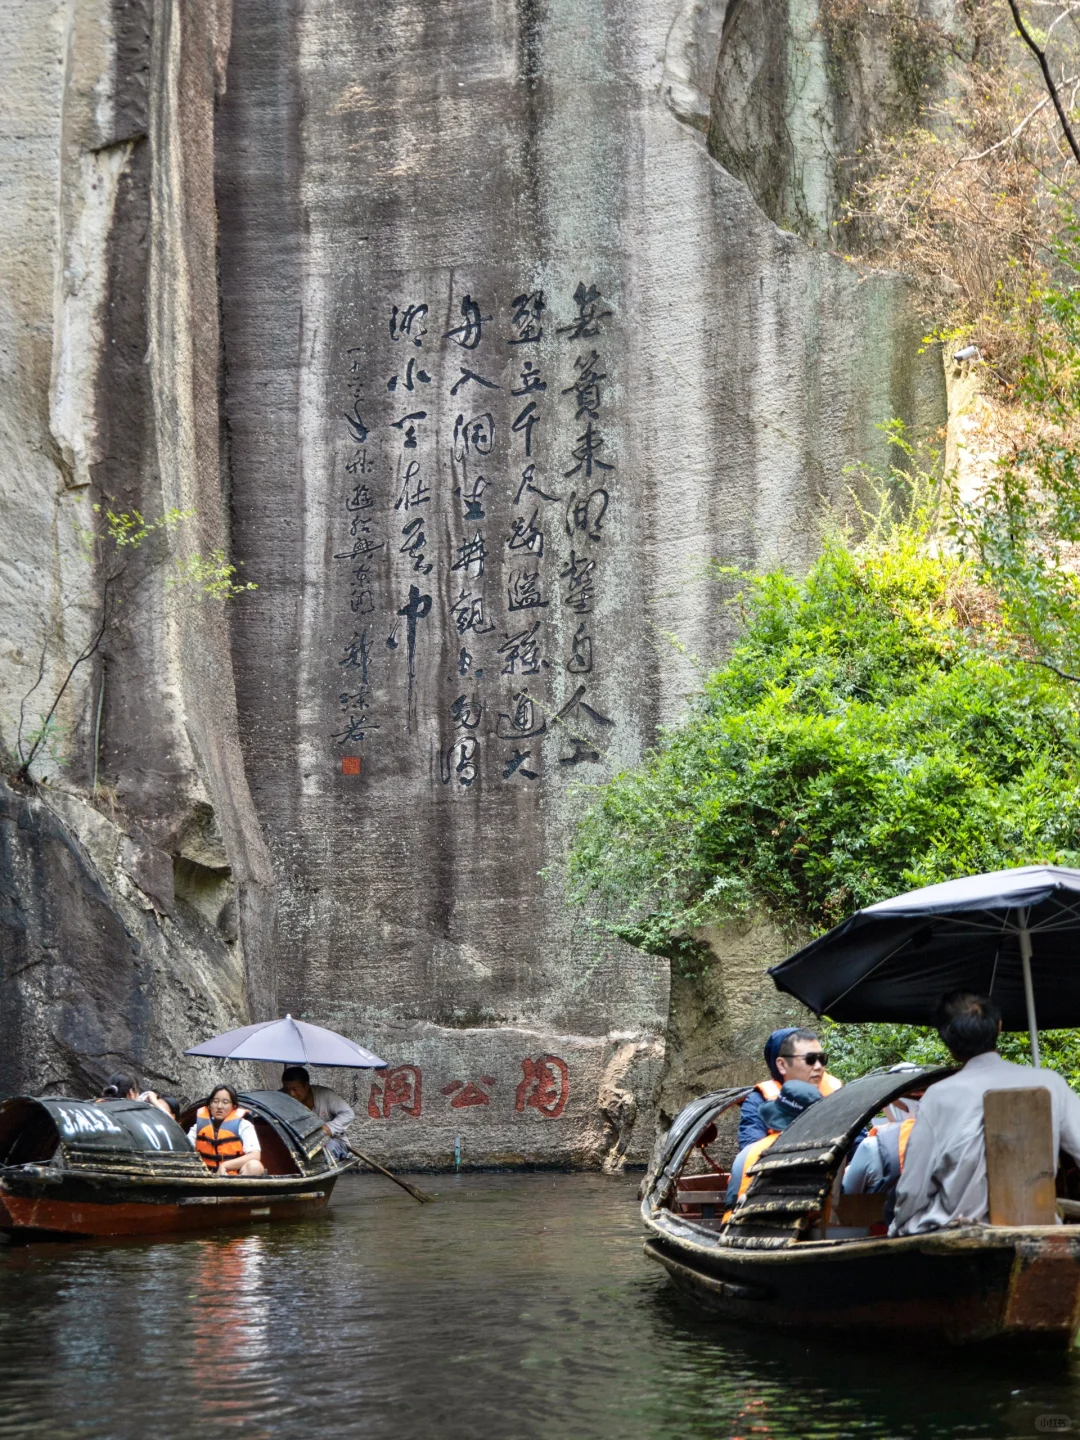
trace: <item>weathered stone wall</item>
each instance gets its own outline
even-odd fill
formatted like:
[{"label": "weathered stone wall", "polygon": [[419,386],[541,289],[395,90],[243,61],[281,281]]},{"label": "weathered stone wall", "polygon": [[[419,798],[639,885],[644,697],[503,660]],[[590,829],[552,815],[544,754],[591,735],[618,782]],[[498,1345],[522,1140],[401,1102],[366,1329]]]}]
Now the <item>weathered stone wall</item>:
[{"label": "weathered stone wall", "polygon": [[702,37],[699,47],[714,62],[708,107],[689,105],[686,118],[706,131],[709,152],[747,184],[758,203],[776,222],[814,241],[835,241],[838,231],[849,249],[852,239],[844,208],[851,182],[876,138],[883,133],[904,134],[916,123],[935,123],[927,102],[943,98],[947,79],[940,61],[947,44],[964,32],[963,13],[948,0],[923,0],[904,6],[863,5],[846,0],[726,0],[711,5],[702,1],[689,7]]},{"label": "weathered stone wall", "polygon": [[[237,9],[217,150],[226,387],[237,552],[264,588],[233,610],[238,697],[249,774],[281,880],[279,986],[293,1007],[363,1035],[399,1067],[399,1093],[375,1086],[366,1144],[442,1155],[467,1119],[472,1153],[579,1154],[612,1030],[641,1038],[628,1082],[644,1113],[667,1009],[667,979],[657,962],[574,927],[557,879],[580,787],[633,762],[694,683],[693,655],[717,656],[729,632],[703,561],[806,563],[822,499],[840,494],[848,461],[882,457],[882,418],[940,419],[941,372],[917,354],[920,331],[895,278],[864,276],[776,228],[674,110],[709,113],[717,53],[707,54],[720,8],[614,0],[350,6],[253,2]],[[542,1055],[566,1063],[570,1104],[559,1116],[519,1106]],[[417,1075],[422,1075],[423,1114],[409,1113]]]},{"label": "weathered stone wall", "polygon": [[697,964],[673,965],[666,1045],[667,1062],[658,1098],[658,1113],[664,1125],[694,1096],[725,1086],[754,1083],[763,1077],[762,1045],[770,1032],[781,1026],[813,1023],[811,1014],[789,996],[778,993],[764,973],[798,947],[802,938],[761,913],[745,919],[701,928],[695,937],[703,947]]},{"label": "weathered stone wall", "polygon": [[[171,889],[172,864],[168,857],[73,794],[50,789],[39,796],[24,795],[0,782],[0,956],[5,988],[0,1013],[0,1085],[3,1094],[42,1090],[90,1096],[114,1070],[130,1070],[164,1092],[196,1093],[213,1075],[212,1062],[183,1060],[177,1053],[185,1036],[220,1032],[246,1011],[245,977],[235,943],[194,907],[160,892]],[[251,1082],[259,1077],[247,1070],[229,1078]]]},{"label": "weathered stone wall", "polygon": [[[6,792],[0,884],[4,902],[1,1090],[38,1084],[86,1086],[120,1064],[137,1064],[164,1084],[196,1087],[202,1071],[179,1054],[204,1028],[239,1023],[271,1002],[272,876],[239,753],[228,634],[222,607],[169,587],[175,560],[228,545],[228,510],[218,420],[219,357],[212,121],[227,48],[228,5],[75,0],[65,5],[6,3],[4,164],[10,182],[2,212],[3,499],[6,524],[0,580],[0,738],[10,770],[17,770],[58,693],[57,724],[32,769],[44,793]],[[93,505],[156,518],[169,508],[194,512],[194,520],[128,554],[90,539],[102,522]]]},{"label": "weathered stone wall", "polygon": [[[93,504],[198,514],[131,557],[119,587],[131,596],[64,695],[61,730],[34,770],[60,801],[12,792],[3,881],[7,914],[3,1087],[79,1081],[116,1056],[195,1087],[179,1049],[209,1029],[287,1008],[354,1034],[392,1061],[390,1076],[348,1078],[368,1149],[421,1163],[617,1163],[649,1149],[668,1013],[667,965],[598,937],[564,905],[559,866],[585,786],[635,761],[730,635],[704,561],[806,563],[822,503],[841,494],[846,463],[884,458],[878,423],[896,413],[919,425],[942,419],[941,377],[895,277],[863,275],[774,225],[745,187],[707,153],[727,6],[639,0],[395,0],[386,6],[309,0],[72,0],[64,6],[1,0],[14,40],[2,59],[13,110],[2,141],[14,197],[0,214],[3,487],[13,541],[0,572],[2,742],[17,754],[20,707],[34,718],[100,621],[109,571],[79,543]],[[223,607],[168,588],[171,563],[230,547],[259,589]],[[84,976],[93,1025],[70,997]]]}]

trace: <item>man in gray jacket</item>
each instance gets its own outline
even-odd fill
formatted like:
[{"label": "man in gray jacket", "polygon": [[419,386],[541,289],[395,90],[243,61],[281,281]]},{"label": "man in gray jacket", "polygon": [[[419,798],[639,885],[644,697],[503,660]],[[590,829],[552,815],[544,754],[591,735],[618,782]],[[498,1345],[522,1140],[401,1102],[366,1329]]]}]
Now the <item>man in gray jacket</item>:
[{"label": "man in gray jacket", "polygon": [[988,1090],[1043,1087],[1050,1092],[1055,1157],[1061,1147],[1080,1164],[1080,1098],[1057,1072],[1009,1063],[995,1052],[1002,1025],[1000,1010],[991,998],[958,991],[940,1001],[935,1021],[940,1036],[962,1071],[929,1087],[924,1096],[907,1147],[897,1194],[895,1214],[889,1231],[891,1235],[917,1234],[943,1227],[954,1220],[987,1222],[989,1210],[982,1099]]},{"label": "man in gray jacket", "polygon": [[282,1072],[282,1090],[316,1113],[324,1123],[323,1128],[327,1135],[326,1150],[336,1159],[348,1159],[347,1128],[355,1118],[355,1112],[342,1097],[328,1087],[311,1083],[309,1073],[305,1067],[298,1065],[289,1065]]}]

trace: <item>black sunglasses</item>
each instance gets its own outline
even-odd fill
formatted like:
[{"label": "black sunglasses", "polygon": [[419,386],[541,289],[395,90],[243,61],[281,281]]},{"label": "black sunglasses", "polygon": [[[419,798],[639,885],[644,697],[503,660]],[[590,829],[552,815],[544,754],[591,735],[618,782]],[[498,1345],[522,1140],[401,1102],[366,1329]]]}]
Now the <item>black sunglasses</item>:
[{"label": "black sunglasses", "polygon": [[816,1052],[807,1052],[801,1055],[796,1055],[789,1053],[780,1052],[778,1058],[795,1059],[800,1059],[806,1062],[811,1067],[819,1063],[823,1066],[827,1065],[828,1059],[828,1055],[822,1051]]}]

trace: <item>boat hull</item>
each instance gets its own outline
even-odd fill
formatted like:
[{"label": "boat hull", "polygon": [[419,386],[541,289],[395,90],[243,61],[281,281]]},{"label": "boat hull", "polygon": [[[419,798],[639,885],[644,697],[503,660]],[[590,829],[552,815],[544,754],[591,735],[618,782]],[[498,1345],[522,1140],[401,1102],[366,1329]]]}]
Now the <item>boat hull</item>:
[{"label": "boat hull", "polygon": [[779,1328],[873,1333],[887,1330],[934,1343],[969,1344],[1006,1340],[1040,1348],[1067,1350],[1075,1341],[1080,1322],[1080,1236],[1072,1226],[1015,1229],[972,1227],[922,1236],[849,1242],[804,1243],[772,1251],[705,1250],[658,1236],[646,1241],[646,1255],[662,1265],[680,1290],[711,1311],[743,1324],[762,1324]]},{"label": "boat hull", "polygon": [[162,1235],[265,1222],[301,1220],[326,1209],[337,1177],[333,1174],[298,1178],[290,1182],[247,1180],[189,1185],[118,1183],[114,1177],[75,1177],[58,1181],[0,1180],[0,1230],[15,1238]]}]

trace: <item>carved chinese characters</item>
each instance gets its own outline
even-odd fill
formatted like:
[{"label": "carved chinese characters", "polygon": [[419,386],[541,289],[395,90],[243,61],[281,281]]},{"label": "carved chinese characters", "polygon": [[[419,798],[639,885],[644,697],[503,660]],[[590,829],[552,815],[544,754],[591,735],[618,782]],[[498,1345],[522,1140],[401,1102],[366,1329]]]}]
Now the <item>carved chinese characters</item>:
[{"label": "carved chinese characters", "polygon": [[554,298],[540,285],[507,286],[504,296],[478,285],[439,294],[437,280],[411,280],[412,290],[370,305],[343,344],[343,391],[336,448],[342,506],[333,532],[333,565],[348,578],[333,669],[339,720],[328,739],[350,760],[393,733],[437,737],[430,778],[452,796],[542,786],[549,775],[602,760],[618,720],[600,694],[606,656],[596,624],[608,576],[603,557],[617,507],[618,445],[608,404],[613,371],[609,343],[616,310],[596,282],[580,279]]},{"label": "carved chinese characters", "polygon": [[562,1115],[569,1098],[569,1074],[566,1062],[558,1056],[546,1054],[536,1059],[527,1059],[522,1062],[523,1077],[515,1092],[515,1108],[519,1113],[530,1107],[542,1115],[554,1119]]},{"label": "carved chinese characters", "polygon": [[[472,1079],[453,1078],[438,1090],[446,1099],[440,1103],[453,1111],[483,1106],[522,1115],[532,1112],[544,1119],[555,1120],[563,1116],[571,1091],[569,1067],[565,1059],[551,1053],[524,1058],[520,1061],[521,1078],[511,1094],[509,1086],[501,1085],[494,1075],[482,1074]],[[424,1113],[423,1074],[419,1065],[403,1064],[388,1069],[377,1076],[370,1086],[366,1112],[371,1120],[387,1120],[399,1114],[419,1120]]]},{"label": "carved chinese characters", "polygon": [[404,1114],[419,1118],[422,1112],[422,1073],[419,1067],[414,1065],[399,1065],[383,1072],[371,1085],[367,1108],[369,1117],[373,1119],[388,1119],[395,1108],[400,1106]]}]

